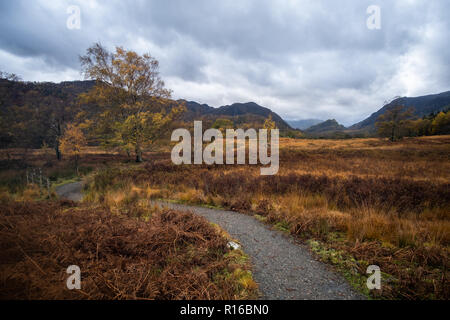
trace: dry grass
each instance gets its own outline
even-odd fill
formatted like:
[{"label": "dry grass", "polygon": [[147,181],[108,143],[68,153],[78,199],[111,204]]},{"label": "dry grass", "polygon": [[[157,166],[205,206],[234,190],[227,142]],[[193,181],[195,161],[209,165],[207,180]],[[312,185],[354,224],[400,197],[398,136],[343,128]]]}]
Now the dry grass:
[{"label": "dry grass", "polygon": [[441,182],[448,182],[450,178],[450,138],[446,136],[434,136],[432,137],[408,138],[399,143],[392,143],[386,140],[372,139],[332,140],[304,140],[282,139],[281,144],[281,171],[285,174],[289,173],[322,175],[347,177],[352,176],[368,177],[405,178],[416,180],[421,180]]},{"label": "dry grass", "polygon": [[204,165],[176,166],[171,163],[169,149],[162,152],[145,154],[149,162],[139,166],[129,163],[124,155],[101,153],[96,149],[84,155],[83,164],[95,167],[96,173],[89,181],[86,200],[99,203],[110,212],[141,217],[152,210],[145,199],[154,198],[173,199],[194,204],[205,204],[258,215],[261,220],[271,223],[305,241],[312,239],[348,260],[343,265],[349,268],[347,262],[364,278],[367,264],[379,265],[386,279],[380,292],[372,291],[372,297],[408,299],[446,299],[450,298],[448,277],[450,233],[450,136],[434,137],[409,138],[397,143],[376,139],[326,140],[307,140],[281,139],[280,170],[276,176],[261,177],[258,166],[208,166]]},{"label": "dry grass", "polygon": [[[152,210],[146,220],[130,217],[137,213],[126,210],[120,214],[113,214],[104,206],[78,205],[72,202],[17,202],[3,200],[1,204],[0,227],[0,241],[2,248],[0,255],[0,299],[233,299],[256,298],[257,289],[248,270],[248,262],[242,262],[242,253],[230,252],[226,245],[227,241],[216,228],[200,217],[191,214],[169,210]],[[66,268],[71,265],[78,265],[81,270],[81,290],[68,290],[66,286]]]},{"label": "dry grass", "polygon": [[258,166],[175,166],[160,154],[159,158],[141,167],[108,169],[97,175],[91,182],[90,189],[92,194],[100,195],[110,192],[111,185],[119,189],[125,185],[136,185],[143,190],[138,194],[148,198],[169,198],[194,204],[205,204],[258,215],[261,219],[295,235],[302,240],[315,239],[331,250],[338,250],[356,261],[354,268],[364,277],[367,264],[377,264],[385,274],[386,281],[381,292],[371,291],[373,297],[409,299],[446,299],[450,297],[447,271],[449,263],[448,252],[450,241],[450,138],[445,136],[407,139],[395,144],[377,139],[331,140],[303,140],[281,139],[280,171],[276,176],[260,177]]}]

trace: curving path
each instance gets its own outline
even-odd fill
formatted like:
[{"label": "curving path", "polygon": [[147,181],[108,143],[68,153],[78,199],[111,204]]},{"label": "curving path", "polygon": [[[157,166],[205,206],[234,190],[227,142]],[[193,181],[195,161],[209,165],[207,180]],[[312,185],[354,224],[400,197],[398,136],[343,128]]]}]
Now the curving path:
[{"label": "curving path", "polygon": [[[307,247],[295,242],[293,238],[273,229],[250,216],[230,211],[156,201],[162,206],[185,211],[189,211],[202,216],[226,230],[232,237],[239,240],[246,254],[250,255],[253,266],[253,276],[259,287],[264,299],[284,300],[313,299],[364,299],[364,296],[354,291],[343,277],[339,275],[324,264],[314,259]],[[56,192],[62,197],[72,197],[68,199],[81,199],[82,183],[74,183],[57,188]]]}]

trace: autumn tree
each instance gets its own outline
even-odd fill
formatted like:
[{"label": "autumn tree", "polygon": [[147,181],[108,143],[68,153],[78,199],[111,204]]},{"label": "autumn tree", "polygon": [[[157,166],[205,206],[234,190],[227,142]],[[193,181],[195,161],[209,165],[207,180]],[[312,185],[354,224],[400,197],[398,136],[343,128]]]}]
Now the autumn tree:
[{"label": "autumn tree", "polygon": [[62,153],[70,157],[74,160],[76,171],[79,176],[79,161],[82,150],[82,147],[86,146],[87,142],[84,135],[82,131],[79,127],[74,124],[68,124],[63,136],[61,137],[60,142],[60,149]]},{"label": "autumn tree", "polygon": [[379,135],[383,137],[387,137],[393,142],[397,140],[401,137],[401,132],[408,124],[409,119],[413,114],[413,109],[411,108],[405,111],[405,107],[401,105],[397,105],[389,108],[383,115],[379,116],[375,124]]},{"label": "autumn tree", "polygon": [[43,118],[43,123],[45,123],[47,128],[46,137],[48,143],[54,150],[58,160],[62,160],[62,150],[60,150],[60,140],[64,134],[64,129],[67,123],[73,120],[76,112],[75,105],[68,105],[63,101],[67,100],[57,95],[49,96],[42,99],[40,111]]},{"label": "autumn tree", "polygon": [[125,148],[133,147],[137,162],[142,162],[142,156],[143,148],[152,144],[165,133],[174,119],[185,110],[184,105],[171,100],[171,91],[165,88],[165,85],[159,74],[159,64],[157,60],[148,54],[140,55],[133,51],[128,51],[120,47],[116,47],[115,52],[109,52],[98,43],[87,49],[87,54],[79,58],[86,78],[96,80],[96,86],[89,92],[80,98],[86,103],[96,103],[102,110],[92,122],[98,134],[102,134],[105,142]]},{"label": "autumn tree", "polygon": [[433,120],[431,126],[432,135],[433,134],[449,134],[450,132],[450,111],[445,112],[441,111],[436,116]]},{"label": "autumn tree", "polygon": [[263,125],[263,129],[272,130],[272,129],[276,129],[276,125],[275,121],[272,120],[272,115],[270,114],[268,118],[265,121]]}]

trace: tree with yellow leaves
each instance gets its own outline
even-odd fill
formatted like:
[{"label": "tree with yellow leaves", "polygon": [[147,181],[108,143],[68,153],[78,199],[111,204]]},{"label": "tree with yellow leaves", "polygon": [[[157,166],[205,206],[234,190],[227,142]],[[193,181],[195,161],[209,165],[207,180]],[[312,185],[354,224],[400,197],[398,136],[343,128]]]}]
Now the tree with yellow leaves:
[{"label": "tree with yellow leaves", "polygon": [[449,134],[450,132],[450,111],[445,112],[441,111],[436,116],[433,120],[431,126],[432,134]]},{"label": "tree with yellow leaves", "polygon": [[98,104],[102,111],[94,122],[96,131],[102,135],[106,141],[114,145],[119,145],[126,149],[133,146],[136,157],[136,162],[143,162],[142,156],[143,148],[152,144],[165,133],[174,119],[185,110],[184,104],[171,100],[171,91],[165,88],[165,84],[159,76],[159,62],[148,54],[140,55],[133,51],[129,51],[117,46],[114,53],[109,52],[98,43],[87,49],[87,54],[80,58],[84,73],[86,78],[97,80],[96,86],[88,93],[81,96],[82,102]]},{"label": "tree with yellow leaves", "polygon": [[272,129],[276,129],[276,125],[275,121],[272,120],[272,115],[270,114],[268,118],[265,121],[263,125],[263,129],[272,130]]},{"label": "tree with yellow leaves", "polygon": [[79,176],[79,161],[82,150],[82,147],[86,146],[87,142],[83,133],[81,129],[77,126],[73,124],[68,124],[64,134],[60,140],[60,149],[63,154],[65,154],[74,159],[76,170]]}]

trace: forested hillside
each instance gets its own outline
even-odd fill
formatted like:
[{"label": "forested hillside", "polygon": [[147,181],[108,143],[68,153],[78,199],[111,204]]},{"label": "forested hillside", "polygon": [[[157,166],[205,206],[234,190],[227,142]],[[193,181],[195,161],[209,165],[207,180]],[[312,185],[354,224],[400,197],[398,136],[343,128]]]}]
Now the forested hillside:
[{"label": "forested hillside", "polygon": [[399,105],[404,106],[405,110],[409,108],[413,111],[413,118],[421,118],[444,110],[450,106],[450,91],[437,94],[415,97],[403,97],[395,99],[386,105],[366,119],[349,127],[349,129],[356,130],[362,130],[373,131],[375,128],[375,124],[379,117],[384,114],[391,108]]},{"label": "forested hillside", "polygon": [[94,86],[95,81],[84,81],[62,82],[57,84],[49,82],[35,83],[37,82],[28,82],[12,81],[4,79],[0,79],[0,148],[12,147],[39,148],[44,144],[55,148],[57,147],[56,140],[61,136],[64,126],[68,123],[74,120],[75,116],[82,110],[87,114],[95,112],[95,109],[84,106],[79,106],[77,97],[81,93],[86,92]]},{"label": "forested hillside", "polygon": [[[80,103],[79,95],[87,92],[94,87],[96,81],[76,81],[56,83],[46,82],[26,82],[4,79],[0,79],[0,148],[16,147],[27,148],[40,148],[44,145],[54,148],[57,154],[59,153],[57,141],[62,135],[67,124],[74,121],[82,121],[88,119],[99,110],[95,104]],[[176,125],[180,126],[191,127],[194,120],[203,120],[206,126],[220,125],[224,120],[231,121],[233,128],[261,128],[266,120],[270,115],[284,135],[301,133],[292,129],[280,116],[268,109],[253,103],[237,103],[216,108],[190,101],[178,100],[185,103],[186,110],[180,117]],[[90,139],[90,144],[96,144],[95,139]]]}]

